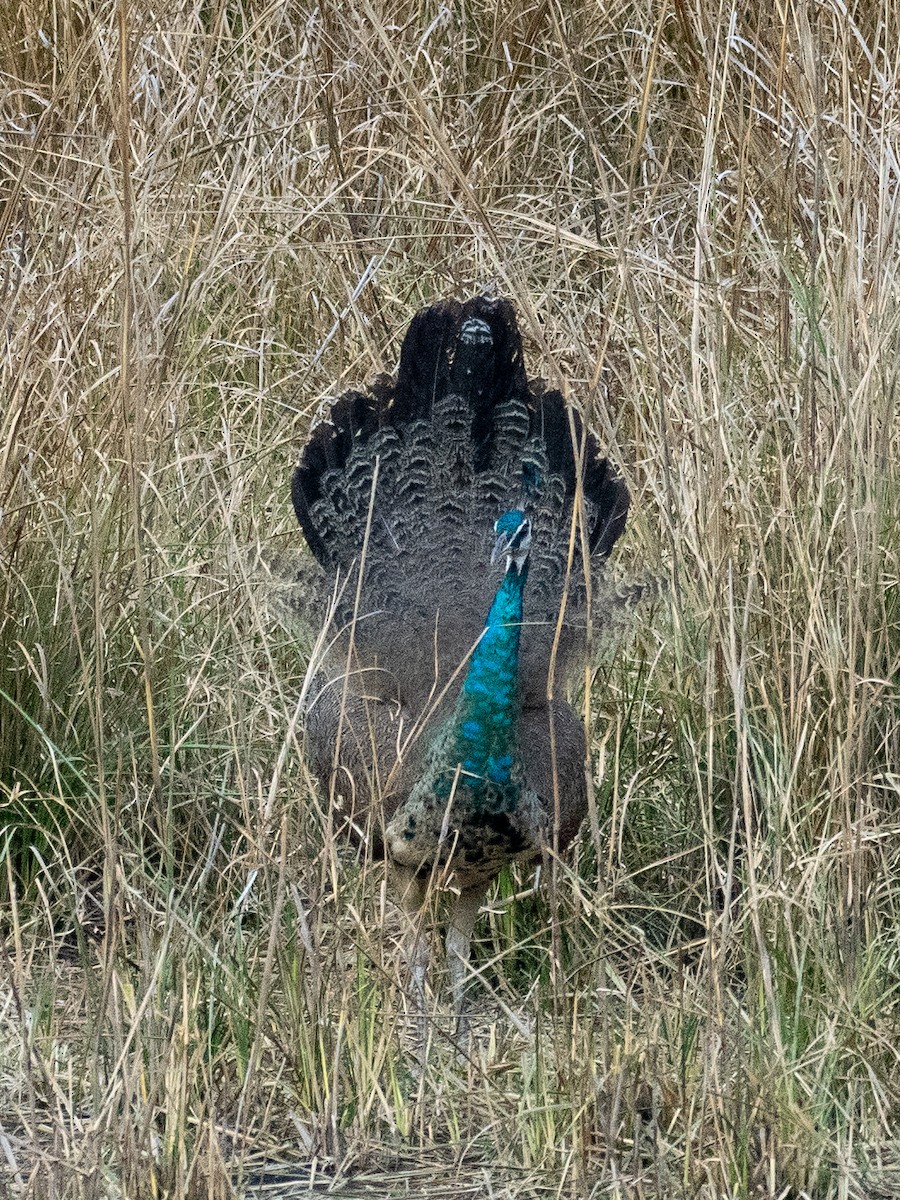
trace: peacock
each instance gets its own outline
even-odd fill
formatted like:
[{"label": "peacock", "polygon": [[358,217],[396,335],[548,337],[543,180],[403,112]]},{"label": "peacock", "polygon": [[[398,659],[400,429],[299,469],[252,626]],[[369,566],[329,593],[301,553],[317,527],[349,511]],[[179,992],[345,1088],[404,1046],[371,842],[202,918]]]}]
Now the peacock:
[{"label": "peacock", "polygon": [[507,863],[566,848],[586,815],[586,747],[582,723],[560,694],[563,679],[585,652],[589,610],[603,565],[626,523],[628,491],[562,394],[527,379],[514,306],[506,299],[438,302],[414,316],[404,340],[396,377],[379,376],[368,389],[345,393],[312,431],[292,480],[292,500],[304,537],[324,573],[332,598],[325,661],[314,681],[306,713],[307,755],[337,817],[387,859],[397,899],[410,918],[413,991],[423,1005],[428,954],[419,914],[430,881],[439,881],[451,894],[446,949],[454,1009],[461,1024],[472,932],[488,886]]}]

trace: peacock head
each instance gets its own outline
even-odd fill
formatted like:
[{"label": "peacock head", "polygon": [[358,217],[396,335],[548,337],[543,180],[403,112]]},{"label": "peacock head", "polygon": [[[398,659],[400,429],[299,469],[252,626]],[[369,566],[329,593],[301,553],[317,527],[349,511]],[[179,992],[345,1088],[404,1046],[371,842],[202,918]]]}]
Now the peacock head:
[{"label": "peacock head", "polygon": [[497,536],[490,562],[495,563],[502,555],[506,555],[506,570],[508,571],[514,566],[517,572],[521,574],[529,555],[532,537],[532,529],[530,521],[521,510],[515,509],[502,514],[493,527]]}]

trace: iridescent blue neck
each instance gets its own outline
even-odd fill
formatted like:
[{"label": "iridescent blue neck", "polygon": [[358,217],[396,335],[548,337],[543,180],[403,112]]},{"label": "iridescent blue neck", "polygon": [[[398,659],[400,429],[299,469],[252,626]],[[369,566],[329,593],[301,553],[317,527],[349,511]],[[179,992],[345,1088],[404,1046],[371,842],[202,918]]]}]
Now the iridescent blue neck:
[{"label": "iridescent blue neck", "polygon": [[503,786],[513,782],[518,769],[518,717],[520,709],[518,679],[519,653],[524,591],[528,574],[528,561],[520,570],[514,565],[509,566],[499,586],[487,616],[484,633],[474,651],[457,703],[452,724],[453,756],[463,769],[459,781],[478,793],[480,780]]}]

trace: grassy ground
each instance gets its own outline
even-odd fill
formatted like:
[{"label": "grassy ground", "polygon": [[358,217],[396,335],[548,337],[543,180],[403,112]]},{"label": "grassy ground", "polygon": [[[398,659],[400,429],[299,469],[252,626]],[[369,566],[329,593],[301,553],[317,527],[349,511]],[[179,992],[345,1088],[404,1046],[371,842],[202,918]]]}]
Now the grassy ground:
[{"label": "grassy ground", "polygon": [[[900,707],[900,495],[895,411],[900,334],[900,6],[893,0],[716,4],[711,0],[489,3],[361,0],[351,4],[9,0],[0,26],[3,332],[0,419],[0,845],[0,1193],[40,1198],[231,1196],[268,1162],[296,1165],[296,1179],[425,1196],[871,1197],[900,1195]],[[408,317],[430,299],[489,287],[517,302],[533,369],[568,386],[628,476],[634,509],[614,570],[668,584],[587,676],[596,792],[577,853],[536,896],[526,873],[504,880],[478,930],[483,976],[470,1061],[437,1040],[424,1076],[413,1072],[382,870],[339,845],[303,765],[298,703],[313,637],[273,621],[252,562],[257,545],[285,553],[298,545],[287,480],[311,420],[326,397],[393,364]],[[447,983],[437,974],[439,1026]]]}]

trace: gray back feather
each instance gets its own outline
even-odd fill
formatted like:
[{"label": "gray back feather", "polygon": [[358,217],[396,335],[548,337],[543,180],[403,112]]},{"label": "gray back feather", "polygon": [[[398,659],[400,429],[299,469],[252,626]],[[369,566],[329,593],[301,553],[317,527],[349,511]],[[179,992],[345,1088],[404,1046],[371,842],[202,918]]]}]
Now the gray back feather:
[{"label": "gray back feather", "polygon": [[[563,671],[583,640],[587,589],[582,542],[588,546],[592,573],[601,565],[624,527],[629,497],[575,411],[567,411],[562,395],[528,383],[514,311],[508,301],[477,298],[462,304],[449,300],[418,313],[406,335],[396,378],[379,378],[367,392],[350,392],[334,403],[328,420],[315,427],[292,481],[292,499],[306,539],[332,585],[343,586],[334,619],[339,631],[352,627],[356,668],[382,680],[358,679],[355,690],[393,694],[409,712],[419,712],[465,660],[479,636],[503,567],[489,568],[494,522],[506,510],[523,507],[533,522],[531,570],[526,600],[520,673],[524,705],[544,703],[560,605],[566,595],[565,625],[557,651],[557,667]],[[578,522],[570,565],[572,521]]]}]

